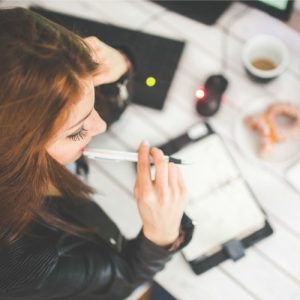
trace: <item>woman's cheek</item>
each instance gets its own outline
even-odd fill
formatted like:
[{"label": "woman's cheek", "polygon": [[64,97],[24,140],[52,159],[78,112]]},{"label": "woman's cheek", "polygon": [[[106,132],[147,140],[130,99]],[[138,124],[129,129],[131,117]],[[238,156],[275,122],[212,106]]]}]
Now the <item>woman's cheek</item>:
[{"label": "woman's cheek", "polygon": [[54,144],[50,146],[47,150],[48,154],[54,159],[59,162],[59,163],[64,165],[72,162],[76,160],[80,149],[79,145],[75,145],[74,146],[75,142],[70,140],[71,141],[59,142]]}]

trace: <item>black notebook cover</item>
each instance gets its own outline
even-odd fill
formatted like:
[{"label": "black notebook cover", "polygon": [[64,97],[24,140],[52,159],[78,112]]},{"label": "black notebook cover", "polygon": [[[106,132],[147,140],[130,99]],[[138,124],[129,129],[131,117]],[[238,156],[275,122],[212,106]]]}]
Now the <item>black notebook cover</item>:
[{"label": "black notebook cover", "polygon": [[[192,261],[188,261],[189,264],[193,270],[195,274],[199,275],[200,274],[219,264],[228,259],[232,258],[228,253],[228,251],[223,246],[222,250],[210,256],[204,256],[200,257],[197,259]],[[273,230],[269,223],[266,220],[265,226],[251,235],[239,241],[244,249],[245,249],[253,245],[263,239],[269,236],[273,233]]]},{"label": "black notebook cover", "polygon": [[[178,63],[184,47],[184,42],[158,36],[107,24],[97,22],[55,12],[36,7],[31,7],[32,10],[44,16],[53,21],[62,25],[84,37],[91,36],[95,36],[112,47],[121,49],[128,55],[135,65],[135,70],[133,84],[133,92],[132,101],[137,104],[143,105],[157,109],[162,109]],[[153,76],[156,80],[156,85],[152,87],[146,86],[146,79]]]},{"label": "black notebook cover", "polygon": [[[198,157],[199,161],[193,161],[197,165],[186,166],[186,169],[182,168],[183,175],[185,175],[186,183],[192,203],[189,203],[186,209],[186,214],[196,222],[193,239],[182,251],[183,255],[196,274],[200,274],[217,265],[227,259],[237,260],[245,255],[245,249],[264,238],[272,234],[273,230],[267,220],[266,214],[260,206],[250,188],[240,172],[238,167],[233,158],[225,146],[222,140],[207,123],[200,123],[168,142],[158,147],[164,150],[165,154],[172,155],[175,157],[192,161]],[[227,169],[232,168],[236,173],[226,177],[223,183],[219,182],[212,190],[201,190],[200,184],[205,187],[209,180],[205,181],[204,178],[209,176],[218,177],[216,173],[222,170],[213,163],[219,157],[214,155],[209,151],[203,152],[209,148],[202,148],[204,143],[212,143],[205,145],[221,148],[227,162],[231,162]],[[229,197],[224,197],[227,187],[235,192]],[[194,133],[197,126],[199,135],[191,135],[192,129]],[[205,165],[205,161],[208,161],[208,167],[212,170],[208,173],[204,172],[209,169]],[[226,168],[226,164],[219,160],[217,162]],[[197,222],[201,222],[200,223],[197,231]],[[239,189],[236,187],[241,187],[243,192]],[[235,236],[237,232],[240,237]],[[215,196],[221,195],[215,199]]]}]

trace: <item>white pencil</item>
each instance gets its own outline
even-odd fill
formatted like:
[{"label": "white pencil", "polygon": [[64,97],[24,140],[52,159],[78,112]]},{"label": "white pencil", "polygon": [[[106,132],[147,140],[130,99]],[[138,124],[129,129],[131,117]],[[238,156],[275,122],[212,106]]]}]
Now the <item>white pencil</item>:
[{"label": "white pencil", "polygon": [[[99,159],[117,161],[124,161],[137,162],[138,160],[138,153],[134,152],[118,151],[113,150],[99,149],[90,148],[85,150],[84,150],[83,154],[88,157],[92,159]],[[180,159],[165,155],[164,157],[166,161],[175,163],[176,164],[192,164],[192,162],[190,162]],[[150,158],[150,162],[153,163],[153,161],[151,157]]]}]

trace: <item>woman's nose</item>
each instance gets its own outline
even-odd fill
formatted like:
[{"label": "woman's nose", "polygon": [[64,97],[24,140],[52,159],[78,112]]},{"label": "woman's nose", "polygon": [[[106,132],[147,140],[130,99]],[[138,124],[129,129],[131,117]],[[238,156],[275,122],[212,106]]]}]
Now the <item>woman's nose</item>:
[{"label": "woman's nose", "polygon": [[107,125],[105,121],[99,116],[98,112],[94,109],[94,110],[91,115],[91,126],[89,131],[91,136],[93,136],[97,135],[106,131]]}]

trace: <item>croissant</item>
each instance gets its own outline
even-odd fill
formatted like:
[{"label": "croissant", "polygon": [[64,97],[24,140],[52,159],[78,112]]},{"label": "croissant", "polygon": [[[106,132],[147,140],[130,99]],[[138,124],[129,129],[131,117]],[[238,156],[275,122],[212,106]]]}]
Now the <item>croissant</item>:
[{"label": "croissant", "polygon": [[[258,151],[259,156],[262,158],[267,158],[272,156],[276,144],[288,141],[300,136],[300,108],[295,105],[291,103],[279,102],[281,103],[275,103],[271,105],[262,113],[251,116],[247,116],[244,120],[245,125],[250,129],[255,131],[259,134],[260,138],[260,145]],[[286,119],[284,123],[282,119]]]}]

